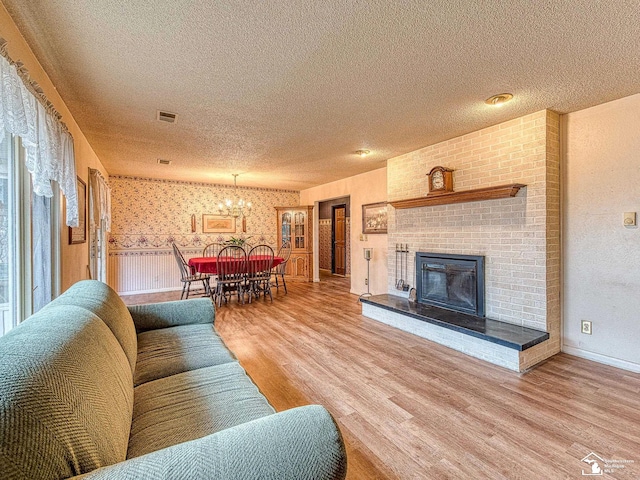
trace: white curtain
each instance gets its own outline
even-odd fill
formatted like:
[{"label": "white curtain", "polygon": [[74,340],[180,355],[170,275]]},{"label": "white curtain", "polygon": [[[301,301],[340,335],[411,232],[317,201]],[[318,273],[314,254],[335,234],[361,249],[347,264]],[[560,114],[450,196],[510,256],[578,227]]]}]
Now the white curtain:
[{"label": "white curtain", "polygon": [[32,196],[32,202],[31,217],[32,222],[31,235],[32,238],[31,253],[33,308],[33,313],[38,311],[52,300],[53,296],[52,281],[52,236],[51,199],[43,196]]},{"label": "white curtain", "polygon": [[110,202],[111,196],[110,188],[98,170],[90,169],[89,182],[89,215],[90,237],[90,264],[91,278],[106,282],[106,233],[110,231],[111,217],[111,206]]},{"label": "white curtain", "polygon": [[64,123],[60,121],[60,116],[46,99],[37,85],[29,81],[27,72],[20,63],[15,63],[8,58],[6,51],[6,41],[0,38],[0,142],[4,137],[6,131],[14,135],[20,136],[26,151],[26,166],[31,175],[33,191],[38,196],[53,197],[51,181],[56,181],[66,198],[66,224],[76,228],[79,224],[79,216],[73,139]]}]

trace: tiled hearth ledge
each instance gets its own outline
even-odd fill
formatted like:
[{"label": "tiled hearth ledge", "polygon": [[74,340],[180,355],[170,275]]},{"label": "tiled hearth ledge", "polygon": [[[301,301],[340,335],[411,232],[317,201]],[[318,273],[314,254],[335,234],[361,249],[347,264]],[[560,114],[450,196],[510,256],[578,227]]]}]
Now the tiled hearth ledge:
[{"label": "tiled hearth ledge", "polygon": [[449,347],[474,357],[517,371],[523,371],[521,356],[523,352],[549,339],[549,333],[494,320],[481,318],[414,302],[404,298],[386,294],[362,298],[362,314],[367,317]]}]

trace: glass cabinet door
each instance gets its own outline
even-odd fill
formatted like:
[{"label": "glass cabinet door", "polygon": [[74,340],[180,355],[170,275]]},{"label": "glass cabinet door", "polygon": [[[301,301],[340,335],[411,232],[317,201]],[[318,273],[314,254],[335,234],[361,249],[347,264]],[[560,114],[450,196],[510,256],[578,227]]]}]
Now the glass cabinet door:
[{"label": "glass cabinet door", "polygon": [[305,220],[306,216],[304,212],[296,212],[294,215],[294,248],[299,249],[304,249],[306,241],[305,234]]},{"label": "glass cabinet door", "polygon": [[282,245],[286,242],[291,242],[291,213],[286,212],[281,215],[281,229]]}]

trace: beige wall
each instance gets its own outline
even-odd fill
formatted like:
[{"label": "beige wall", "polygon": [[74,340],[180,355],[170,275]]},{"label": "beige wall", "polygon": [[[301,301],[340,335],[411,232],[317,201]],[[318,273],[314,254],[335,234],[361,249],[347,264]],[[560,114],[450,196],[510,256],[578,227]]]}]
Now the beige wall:
[{"label": "beige wall", "polygon": [[[640,95],[635,95],[563,116],[564,144],[563,220],[564,296],[563,322],[564,326],[563,351],[640,372],[640,349],[637,342],[640,337],[640,230],[636,227],[623,227],[623,212],[640,212]],[[580,334],[580,320],[592,321],[593,335]]]},{"label": "beige wall", "polygon": [[[21,61],[27,69],[32,79],[38,83],[62,117],[74,139],[77,175],[88,184],[88,169],[92,168],[100,170],[106,178],[107,173],[70,113],[55,87],[37,60],[4,7],[0,3],[0,37],[4,38],[8,43],[7,49],[10,56],[14,61]],[[68,245],[68,230],[64,222],[64,211],[59,219],[61,246],[61,287],[63,291],[79,280],[87,278],[88,254],[88,243]]]},{"label": "beige wall", "polygon": [[396,210],[391,208],[389,227],[389,293],[395,294],[395,244],[408,244],[408,273],[405,279],[415,287],[415,252],[422,251],[485,256],[486,317],[549,332],[550,340],[521,354],[520,370],[560,351],[560,323],[559,162],[559,116],[555,112],[541,111],[412,152],[389,160],[387,165],[389,201],[426,196],[428,190],[426,173],[438,165],[454,169],[454,191],[516,183],[527,185],[515,198]]},{"label": "beige wall", "polygon": [[[366,240],[360,240],[362,220],[362,205],[385,201],[387,197],[387,178],[386,167],[376,170],[305,190],[300,192],[300,205],[313,205],[317,202],[350,195],[351,209],[351,232],[350,236],[351,244],[351,293],[358,295],[367,291],[365,283],[367,272],[367,266],[363,256],[363,248],[373,248],[373,258],[370,265],[370,291],[374,294],[386,293],[388,272],[387,267],[387,234],[368,235]],[[318,272],[318,249],[314,247],[314,272]],[[314,212],[316,232],[318,227],[317,211]]]}]

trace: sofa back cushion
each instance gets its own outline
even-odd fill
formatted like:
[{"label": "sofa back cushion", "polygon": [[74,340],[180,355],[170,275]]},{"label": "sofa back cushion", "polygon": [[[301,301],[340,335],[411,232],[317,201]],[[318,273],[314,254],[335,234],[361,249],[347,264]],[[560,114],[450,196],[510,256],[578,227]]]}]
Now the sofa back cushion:
[{"label": "sofa back cushion", "polygon": [[84,308],[71,305],[61,305],[54,301],[0,339],[0,469],[3,478],[30,479],[65,478],[124,460],[126,455],[133,408],[133,380],[129,362],[115,336],[102,320]]},{"label": "sofa back cushion", "polygon": [[117,293],[105,283],[94,280],[84,280],[76,283],[56,299],[55,303],[59,305],[76,305],[87,309],[99,317],[109,328],[118,341],[128,360],[133,374],[135,370],[137,351],[137,335],[132,317],[127,307]]}]

